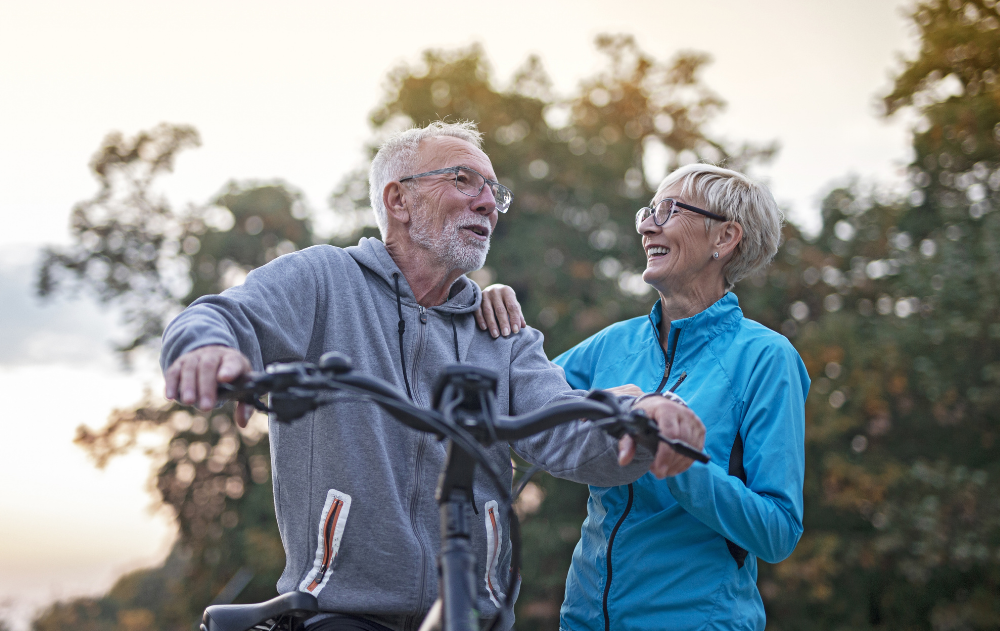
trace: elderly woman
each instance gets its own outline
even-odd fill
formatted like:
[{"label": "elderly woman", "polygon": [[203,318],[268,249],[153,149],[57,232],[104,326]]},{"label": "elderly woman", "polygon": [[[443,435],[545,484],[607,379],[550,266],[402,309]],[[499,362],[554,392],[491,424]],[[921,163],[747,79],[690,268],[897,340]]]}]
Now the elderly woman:
[{"label": "elderly woman", "polygon": [[[765,629],[765,612],[756,584],[758,558],[773,564],[790,556],[802,532],[804,457],[804,402],[810,382],[800,357],[786,338],[743,316],[732,290],[737,281],[763,270],[777,253],[782,217],[769,191],[738,172],[698,163],[674,171],[661,184],[649,207],[638,210],[636,222],[648,263],[642,278],[660,294],[649,315],[613,324],[557,358],[572,386],[585,389],[635,384],[648,395],[680,396],[707,426],[705,447],[713,460],[707,465],[698,463],[676,477],[659,480],[649,474],[628,486],[590,489],[587,518],[572,558],[559,625],[563,630],[656,629]],[[499,330],[509,327],[506,311],[520,311],[511,300],[512,292],[501,286],[486,293],[483,324]],[[618,390],[639,392],[630,386]]]}]

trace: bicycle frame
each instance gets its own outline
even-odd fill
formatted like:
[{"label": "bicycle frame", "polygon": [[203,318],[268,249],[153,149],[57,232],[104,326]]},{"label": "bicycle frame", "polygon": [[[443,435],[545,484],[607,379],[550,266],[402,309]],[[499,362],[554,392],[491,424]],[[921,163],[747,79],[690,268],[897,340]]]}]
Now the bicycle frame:
[{"label": "bicycle frame", "polygon": [[[436,491],[441,523],[439,608],[443,631],[478,631],[481,612],[477,610],[476,559],[472,549],[472,534],[468,516],[473,508],[473,486],[477,465],[490,479],[508,507],[511,548],[511,581],[501,610],[487,628],[493,631],[513,604],[514,584],[520,565],[519,529],[509,489],[504,488],[502,477],[489,461],[484,447],[529,436],[576,419],[598,420],[595,424],[616,439],[626,434],[655,452],[658,442],[665,442],[683,455],[705,462],[709,456],[687,444],[660,436],[655,424],[640,411],[624,411],[615,396],[603,391],[592,391],[586,399],[558,404],[519,418],[496,415],[497,376],[491,372],[472,365],[447,366],[434,392],[434,411],[418,408],[391,384],[376,378],[353,373],[350,359],[338,353],[326,353],[317,365],[302,362],[271,365],[265,374],[252,374],[238,384],[219,384],[220,397],[234,398],[276,415],[279,421],[290,422],[325,403],[318,397],[324,391],[344,391],[376,403],[397,420],[414,429],[447,438],[446,458]],[[220,618],[244,621],[253,616],[240,614],[233,605],[208,607],[204,616],[204,631],[245,631],[223,625]],[[257,399],[264,393],[270,393],[270,408]],[[426,620],[420,631],[432,628]]]}]

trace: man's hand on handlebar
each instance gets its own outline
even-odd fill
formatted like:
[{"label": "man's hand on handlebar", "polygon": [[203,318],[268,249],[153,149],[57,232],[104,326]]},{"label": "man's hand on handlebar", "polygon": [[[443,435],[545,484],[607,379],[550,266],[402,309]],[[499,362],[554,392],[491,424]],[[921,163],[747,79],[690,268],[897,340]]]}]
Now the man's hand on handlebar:
[{"label": "man's hand on handlebar", "polygon": [[[686,407],[662,397],[651,397],[636,403],[633,409],[642,410],[658,424],[660,433],[665,437],[680,440],[699,450],[703,450],[705,437],[705,427],[696,414]],[[679,474],[687,470],[694,461],[679,454],[661,441],[658,447],[653,464],[650,469],[656,477],[661,479]],[[623,467],[633,460],[635,453],[635,442],[631,436],[625,435],[619,440],[619,462]],[[618,394],[632,394],[632,392],[618,392]]]},{"label": "man's hand on handlebar", "polygon": [[[186,405],[195,406],[203,410],[209,410],[216,406],[218,383],[229,383],[252,371],[249,359],[238,350],[220,345],[208,345],[189,352],[177,358],[165,373],[165,393],[167,398],[177,400]],[[245,427],[254,409],[245,403],[238,403],[234,414],[236,423],[241,427]]]}]

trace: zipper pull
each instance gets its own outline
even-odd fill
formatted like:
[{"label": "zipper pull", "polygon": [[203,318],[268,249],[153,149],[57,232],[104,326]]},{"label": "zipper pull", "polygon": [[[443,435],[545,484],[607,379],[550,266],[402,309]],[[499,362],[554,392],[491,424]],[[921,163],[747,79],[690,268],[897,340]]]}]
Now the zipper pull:
[{"label": "zipper pull", "polygon": [[421,324],[427,324],[427,316],[426,311],[423,306],[418,305],[419,316],[419,320]]},{"label": "zipper pull", "polygon": [[677,382],[669,389],[669,392],[673,393],[684,381],[687,377],[686,371],[681,373],[681,375]]}]

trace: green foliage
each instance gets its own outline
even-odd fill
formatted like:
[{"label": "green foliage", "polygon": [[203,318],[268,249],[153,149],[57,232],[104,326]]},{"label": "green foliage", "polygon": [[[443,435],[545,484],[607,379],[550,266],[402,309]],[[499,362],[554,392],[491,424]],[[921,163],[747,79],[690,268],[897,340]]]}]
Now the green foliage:
[{"label": "green foliage", "polygon": [[[923,45],[884,101],[888,113],[912,107],[922,116],[914,136],[915,159],[909,170],[912,187],[905,197],[855,182],[829,194],[823,204],[823,230],[812,240],[786,225],[783,246],[770,270],[736,287],[746,315],[792,338],[814,381],[807,403],[805,535],[789,560],[761,567],[760,586],[772,629],[991,629],[1000,626],[1000,504],[991,486],[1000,476],[997,406],[1000,396],[1000,110],[1000,17],[992,1],[927,0],[913,9]],[[476,120],[499,178],[516,193],[510,213],[499,222],[487,269],[473,276],[482,283],[496,279],[516,287],[529,322],[545,331],[548,352],[553,356],[613,321],[646,312],[653,299],[636,276],[644,264],[632,223],[635,209],[653,194],[643,174],[643,154],[661,147],[672,167],[690,160],[725,161],[738,169],[769,155],[773,148],[736,147],[704,135],[703,126],[723,105],[697,78],[707,58],[689,52],[666,64],[646,56],[628,37],[602,37],[598,43],[609,63],[571,98],[556,99],[537,59],[528,60],[505,89],[498,88],[479,49],[425,53],[421,63],[392,71],[386,95],[371,117],[376,139],[406,123],[422,124],[441,117]],[[168,314],[206,292],[219,291],[246,270],[312,240],[297,194],[285,185],[232,185],[209,204],[175,216],[151,191],[152,177],[168,170],[175,152],[198,141],[192,129],[162,127],[131,140],[111,135],[93,162],[103,191],[74,210],[75,246],[52,252],[41,270],[40,291],[52,292],[74,277],[108,300],[125,305],[133,337],[126,350],[156,339]],[[95,432],[82,429],[78,438],[100,462],[135,444],[136,432],[158,428],[171,434],[155,483],[161,498],[176,514],[181,536],[165,567],[124,577],[106,597],[56,604],[34,623],[38,630],[61,627],[148,629],[188,628],[205,604],[245,567],[255,576],[239,600],[268,599],[283,561],[271,506],[266,437],[259,431],[237,432],[220,413],[207,418],[174,407],[147,403],[113,415],[107,427]],[[520,502],[525,550],[518,628],[555,628],[566,570],[585,510],[586,489],[542,475]],[[343,227],[338,244],[371,232],[364,170],[344,179],[330,199]]]},{"label": "green foliage", "polygon": [[[732,149],[703,135],[701,128],[723,105],[697,78],[706,56],[686,53],[667,65],[651,59],[628,37],[602,37],[597,44],[608,57],[608,69],[583,83],[578,97],[555,100],[537,58],[527,60],[506,91],[496,88],[478,47],[452,53],[428,52],[419,67],[402,66],[390,74],[388,95],[371,117],[377,135],[408,121],[423,124],[440,117],[473,119],[478,123],[497,173],[516,193],[515,207],[499,224],[485,277],[496,276],[518,288],[529,317],[545,327],[550,352],[558,353],[617,318],[646,312],[650,299],[635,274],[644,265],[633,226],[634,211],[653,194],[641,172],[645,145],[660,142],[673,166],[696,158],[740,163],[767,156],[771,150],[745,146]],[[133,338],[121,348],[127,352],[156,340],[169,316],[201,295],[220,291],[275,256],[313,242],[298,194],[284,184],[231,184],[210,202],[176,214],[155,192],[155,176],[168,172],[178,151],[197,144],[197,134],[189,128],[164,125],[130,139],[112,133],[91,164],[102,191],[73,210],[73,247],[50,250],[40,272],[40,293],[87,286],[103,299],[126,307],[126,321]],[[270,597],[283,560],[270,499],[266,437],[257,432],[239,432],[221,415],[193,415],[176,405],[145,402],[131,410],[117,411],[102,430],[80,429],[77,439],[100,463],[134,446],[139,431],[166,431],[171,435],[155,479],[159,497],[175,514],[181,535],[165,567],[124,577],[106,598],[58,604],[38,620],[35,626],[94,623],[103,626],[178,628],[191,621],[241,568],[250,568],[256,577],[239,599],[260,600]],[[544,500],[525,524],[526,560],[520,610],[526,626],[552,624],[561,600],[564,578],[585,510],[586,489],[544,476],[532,488]],[[349,243],[369,222],[366,173],[360,170],[340,184],[331,202],[342,221],[341,240]],[[126,586],[153,582],[167,597],[149,603]],[[625,281],[634,293],[622,295]]]},{"label": "green foliage", "polygon": [[126,354],[158,341],[165,325],[182,308],[201,295],[218,292],[241,280],[249,270],[285,253],[312,244],[312,235],[300,194],[283,183],[231,183],[208,204],[190,207],[185,213],[176,213],[154,187],[156,178],[170,171],[178,152],[201,144],[197,133],[192,127],[164,124],[127,139],[117,132],[107,135],[89,167],[100,183],[100,191],[91,199],[78,203],[72,211],[70,226],[74,243],[66,248],[47,248],[37,279],[38,295],[48,296],[64,287],[71,289],[87,288],[103,301],[112,302],[122,309],[129,338],[118,348]]},{"label": "green foliage", "polygon": [[[815,380],[807,405],[806,532],[794,555],[786,562],[762,570],[760,583],[774,628],[993,629],[1000,623],[1000,507],[991,487],[1000,474],[996,403],[1000,394],[994,374],[1000,352],[997,190],[1000,186],[1000,144],[994,131],[1000,122],[1000,61],[996,55],[1000,23],[994,2],[931,1],[918,3],[913,14],[922,34],[920,56],[908,64],[885,103],[888,112],[914,106],[922,118],[914,136],[915,160],[908,170],[913,187],[905,199],[856,185],[832,192],[824,202],[824,229],[816,241],[801,249],[799,272],[790,277],[801,320],[785,323]],[[796,263],[786,244],[781,263]]]},{"label": "green foliage", "polygon": [[[43,296],[65,289],[85,289],[123,308],[131,340],[120,348],[125,354],[157,340],[170,317],[199,296],[218,292],[242,280],[248,271],[280,255],[312,244],[312,233],[299,193],[282,183],[230,183],[207,204],[176,213],[154,192],[155,177],[169,170],[178,151],[197,144],[197,134],[191,128],[163,125],[129,139],[111,133],[92,161],[91,167],[102,186],[96,198],[78,204],[72,215],[73,246],[49,250],[39,272],[39,291]],[[161,463],[155,473],[155,487],[162,505],[177,518],[179,539],[163,567],[125,575],[105,597],[55,604],[35,621],[36,630],[86,625],[98,629],[189,629],[201,612],[232,580],[243,587],[230,596],[241,602],[255,602],[274,597],[274,585],[285,563],[274,515],[267,430],[258,423],[240,431],[229,420],[231,408],[210,415],[196,414],[172,402],[158,403],[147,400],[130,410],[114,410],[106,426],[96,431],[80,426],[76,439],[102,467],[108,459],[135,447],[139,433],[151,431],[170,435],[163,451],[149,454]]]},{"label": "green foliage", "polygon": [[[547,352],[551,358],[616,320],[647,313],[654,298],[639,276],[646,263],[634,225],[634,213],[654,195],[643,173],[643,155],[650,143],[662,146],[671,168],[695,160],[723,161],[740,168],[770,155],[774,148],[732,147],[706,136],[702,127],[719,111],[723,104],[698,78],[707,60],[705,55],[686,53],[665,64],[646,55],[629,36],[603,36],[596,43],[608,61],[604,70],[581,83],[579,94],[567,99],[555,99],[538,59],[530,58],[515,74],[508,89],[497,88],[478,46],[450,53],[429,51],[417,66],[403,66],[390,73],[386,98],[371,116],[377,138],[385,132],[409,124],[424,125],[438,118],[475,121],[484,135],[484,149],[501,181],[515,192],[513,206],[498,222],[486,269],[471,275],[484,285],[496,279],[515,288],[529,323],[545,331]],[[556,627],[566,574],[586,510],[586,488],[544,475],[536,483],[545,500],[524,524],[524,583],[517,608],[520,629]],[[342,184],[334,196],[334,208],[359,214],[368,206],[366,173],[359,171]]]},{"label": "green foliage", "polygon": [[[478,46],[450,53],[427,51],[418,66],[402,66],[390,73],[386,98],[371,116],[377,137],[406,124],[424,125],[436,119],[475,121],[484,135],[484,149],[501,181],[515,192],[513,206],[498,222],[487,268],[472,277],[485,283],[495,278],[515,288],[529,321],[546,333],[546,349],[552,357],[616,320],[645,313],[650,303],[648,289],[636,275],[646,266],[634,225],[634,212],[654,194],[643,175],[643,153],[650,143],[662,146],[670,167],[694,160],[726,161],[737,166],[769,156],[774,149],[745,146],[731,148],[706,136],[701,127],[721,109],[722,101],[702,84],[698,76],[708,57],[684,53],[668,64],[654,60],[639,49],[631,37],[603,35],[596,44],[607,59],[607,68],[583,82],[576,97],[556,99],[538,60],[530,57],[515,74],[508,89],[497,89]],[[368,208],[366,173],[360,170],[347,179],[333,196],[338,212],[363,212]],[[622,298],[621,283],[635,293]]]}]

